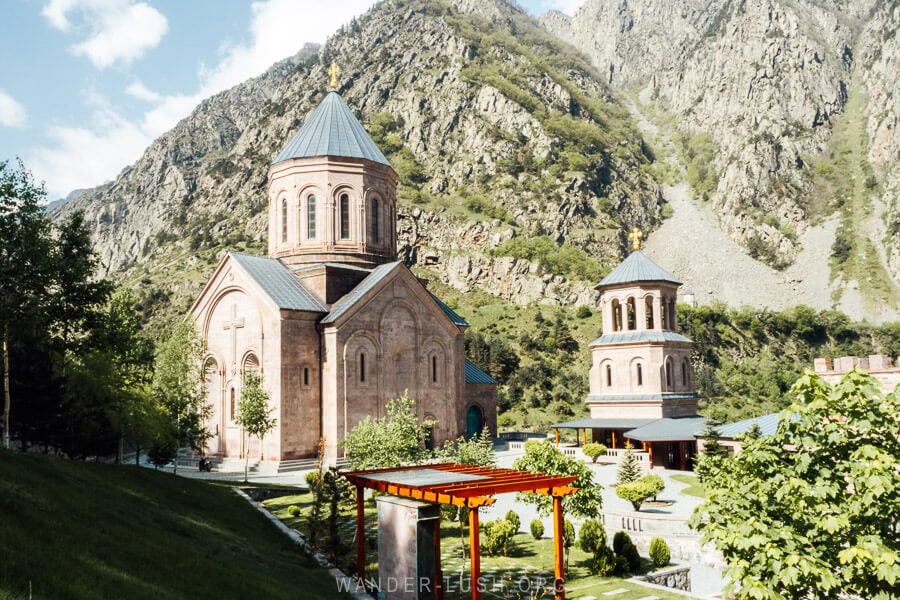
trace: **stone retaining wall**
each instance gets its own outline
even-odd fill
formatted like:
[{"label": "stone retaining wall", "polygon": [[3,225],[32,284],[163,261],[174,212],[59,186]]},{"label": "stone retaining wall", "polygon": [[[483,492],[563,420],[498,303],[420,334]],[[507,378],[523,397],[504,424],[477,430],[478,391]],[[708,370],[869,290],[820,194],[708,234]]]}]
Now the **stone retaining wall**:
[{"label": "stone retaining wall", "polygon": [[686,566],[679,566],[636,577],[634,579],[668,588],[691,592],[690,571],[690,567]]}]

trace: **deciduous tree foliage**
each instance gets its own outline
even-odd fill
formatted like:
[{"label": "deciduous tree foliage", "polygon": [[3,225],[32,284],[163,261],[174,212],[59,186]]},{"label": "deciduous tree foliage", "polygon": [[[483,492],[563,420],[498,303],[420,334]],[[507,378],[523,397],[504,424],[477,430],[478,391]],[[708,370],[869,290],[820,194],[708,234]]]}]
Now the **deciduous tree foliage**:
[{"label": "deciduous tree foliage", "polygon": [[[513,464],[514,469],[554,475],[565,475],[578,477],[570,486],[578,488],[578,492],[563,497],[564,513],[583,518],[593,518],[602,506],[601,488],[593,482],[593,472],[583,462],[567,456],[554,447],[549,440],[539,441],[530,441],[525,444],[525,455],[517,458]],[[547,515],[552,511],[552,498],[546,495],[536,494],[517,494],[517,498],[523,501],[535,504],[540,514]]]},{"label": "deciduous tree foliage", "polygon": [[387,406],[388,416],[373,419],[370,415],[354,427],[342,445],[347,450],[347,457],[352,469],[362,469],[394,467],[421,461],[425,451],[423,445],[427,435],[427,427],[418,421],[413,400],[405,394],[400,398],[389,400]]},{"label": "deciduous tree foliage", "polygon": [[[238,414],[235,419],[236,423],[242,427],[248,435],[257,437],[261,447],[263,438],[276,426],[277,420],[271,416],[272,409],[268,404],[270,398],[268,392],[264,389],[262,375],[250,369],[244,376],[238,407]],[[245,452],[245,483],[247,482],[248,474],[249,452]]]},{"label": "deciduous tree foliage", "polygon": [[870,599],[900,598],[898,518],[900,511],[900,405],[897,392],[884,395],[874,378],[854,369],[832,388],[810,372],[800,378],[789,393],[794,403],[781,415],[775,435],[747,439],[745,450],[725,462],[707,481],[708,500],[696,510],[691,522],[708,541],[714,542],[729,564],[730,592],[739,598],[770,599],[837,597],[842,593]]}]

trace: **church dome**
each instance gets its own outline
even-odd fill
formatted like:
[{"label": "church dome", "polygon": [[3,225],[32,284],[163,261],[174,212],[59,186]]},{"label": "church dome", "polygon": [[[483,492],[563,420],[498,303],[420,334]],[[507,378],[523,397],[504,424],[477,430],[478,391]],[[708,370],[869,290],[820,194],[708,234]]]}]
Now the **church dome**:
[{"label": "church dome", "polygon": [[678,285],[682,284],[672,274],[658,265],[640,251],[635,250],[612,271],[596,285],[595,290],[610,286],[631,283],[654,282],[663,282]]},{"label": "church dome", "polygon": [[364,159],[393,168],[387,159],[371,138],[335,89],[331,90],[298,131],[275,158],[273,164],[293,159],[325,156]]}]

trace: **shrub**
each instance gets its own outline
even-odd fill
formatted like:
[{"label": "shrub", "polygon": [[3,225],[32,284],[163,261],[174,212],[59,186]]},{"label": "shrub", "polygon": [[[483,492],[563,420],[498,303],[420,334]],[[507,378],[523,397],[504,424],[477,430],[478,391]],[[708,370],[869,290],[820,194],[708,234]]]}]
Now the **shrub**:
[{"label": "shrub", "polygon": [[301,510],[299,506],[295,505],[292,505],[288,507],[288,512],[290,516],[295,517],[299,517],[301,513]]},{"label": "shrub", "polygon": [[495,556],[501,554],[504,556],[508,555],[509,544],[515,533],[512,523],[503,518],[497,520],[484,523],[484,541],[483,545],[486,553]]},{"label": "shrub", "polygon": [[653,491],[645,481],[637,481],[635,482],[621,483],[616,488],[616,495],[621,498],[631,503],[635,511],[639,511],[644,501],[653,496]]},{"label": "shrub", "polygon": [[576,311],[576,317],[582,319],[590,317],[593,313],[589,307],[585,305],[580,305]]},{"label": "shrub", "polygon": [[568,548],[572,547],[576,541],[576,535],[575,528],[571,521],[565,519],[564,524],[564,546]]},{"label": "shrub", "polygon": [[614,535],[612,548],[616,554],[621,554],[623,549],[625,545],[633,543],[631,540],[629,535],[624,531],[619,531]]},{"label": "shrub", "polygon": [[654,537],[651,541],[649,548],[649,555],[655,566],[659,568],[666,566],[670,560],[670,551],[666,543],[662,538]]},{"label": "shrub", "polygon": [[595,519],[588,519],[582,525],[579,534],[578,544],[580,549],[589,554],[596,554],[601,547],[605,547],[607,543],[605,530],[600,522]]},{"label": "shrub", "polygon": [[596,463],[598,457],[606,453],[607,449],[603,444],[598,443],[594,442],[591,442],[584,445],[583,449],[583,453],[592,460],[593,463]]},{"label": "shrub", "polygon": [[321,475],[319,471],[311,471],[306,474],[304,478],[307,485],[311,491],[315,491],[318,487],[321,479]]},{"label": "shrub", "polygon": [[658,494],[662,492],[665,488],[664,480],[659,475],[653,474],[648,474],[640,479],[639,482],[643,482],[647,487],[648,491],[652,492],[651,496],[655,502],[656,501]]},{"label": "shrub", "polygon": [[521,522],[520,518],[517,513],[511,510],[506,513],[505,520],[512,524],[514,528],[514,534],[519,532],[521,526]]},{"label": "shrub", "polygon": [[542,538],[544,531],[544,526],[541,520],[535,518],[530,524],[530,531],[532,536],[536,541]]},{"label": "shrub", "polygon": [[621,573],[630,571],[637,572],[640,568],[640,557],[636,547],[631,540],[628,534],[624,531],[620,531],[615,534],[613,542],[613,550],[616,555],[616,570]]}]

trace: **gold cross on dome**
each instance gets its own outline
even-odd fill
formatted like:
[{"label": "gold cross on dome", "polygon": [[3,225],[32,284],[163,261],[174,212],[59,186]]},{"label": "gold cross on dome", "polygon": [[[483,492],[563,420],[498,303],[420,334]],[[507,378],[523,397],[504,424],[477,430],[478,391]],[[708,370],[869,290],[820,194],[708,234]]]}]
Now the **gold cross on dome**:
[{"label": "gold cross on dome", "polygon": [[333,62],[330,67],[328,71],[328,75],[330,76],[330,88],[337,89],[338,85],[338,77],[341,71],[337,64]]},{"label": "gold cross on dome", "polygon": [[629,240],[632,242],[632,250],[636,251],[640,250],[641,241],[643,237],[643,235],[640,229],[635,226],[628,235]]}]

